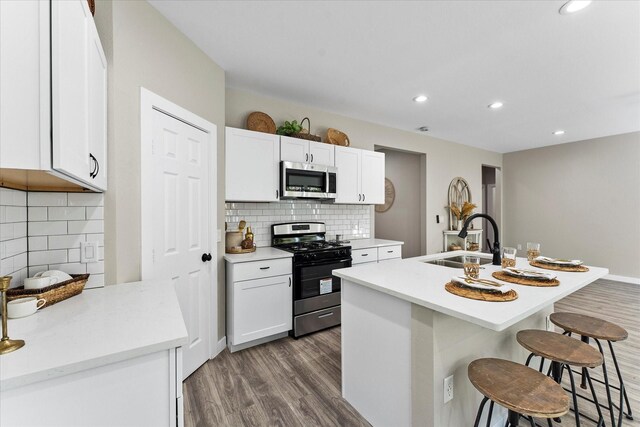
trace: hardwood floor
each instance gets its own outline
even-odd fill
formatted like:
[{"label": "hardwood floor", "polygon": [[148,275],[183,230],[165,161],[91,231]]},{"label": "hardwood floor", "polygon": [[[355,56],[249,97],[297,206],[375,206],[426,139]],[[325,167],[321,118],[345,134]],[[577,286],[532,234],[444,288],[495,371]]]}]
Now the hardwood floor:
[{"label": "hardwood floor", "polygon": [[[288,338],[231,354],[226,350],[192,374],[184,383],[185,427],[226,426],[363,426],[370,425],[341,396],[340,328],[338,327],[295,340]],[[556,303],[556,311],[569,311],[597,316],[617,323],[629,331],[629,339],[614,345],[636,420],[632,421],[624,419],[622,426],[640,427],[640,286],[600,280]],[[561,427],[575,426],[573,414],[563,416]],[[597,387],[599,400],[606,401],[603,387]],[[579,401],[580,408],[591,414],[586,402]],[[583,426],[595,425],[584,419]],[[607,358],[607,364],[613,369],[613,363]],[[600,377],[597,368],[592,375]]]}]

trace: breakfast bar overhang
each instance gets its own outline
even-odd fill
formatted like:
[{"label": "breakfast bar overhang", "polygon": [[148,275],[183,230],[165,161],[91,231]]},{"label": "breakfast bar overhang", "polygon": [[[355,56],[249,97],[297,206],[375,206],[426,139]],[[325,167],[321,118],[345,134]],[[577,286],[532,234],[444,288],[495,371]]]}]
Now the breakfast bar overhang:
[{"label": "breakfast bar overhang", "polygon": [[[516,342],[515,335],[520,329],[550,329],[547,319],[555,302],[608,274],[607,268],[590,267],[588,272],[556,272],[560,285],[556,287],[538,287],[511,285],[518,292],[518,299],[508,302],[489,302],[467,299],[448,293],[443,286],[454,276],[462,274],[462,270],[425,263],[434,259],[468,254],[464,250],[446,253],[337,270],[333,273],[342,279],[342,395],[374,426],[464,426],[472,424],[481,396],[467,380],[467,366],[473,360],[484,357],[498,357],[524,363],[527,353]],[[444,379],[452,375],[454,384],[453,399],[444,403]],[[487,264],[480,276],[488,278],[501,267]],[[518,257],[516,267],[529,267],[526,259]],[[496,407],[495,421],[499,419],[500,408]]]}]

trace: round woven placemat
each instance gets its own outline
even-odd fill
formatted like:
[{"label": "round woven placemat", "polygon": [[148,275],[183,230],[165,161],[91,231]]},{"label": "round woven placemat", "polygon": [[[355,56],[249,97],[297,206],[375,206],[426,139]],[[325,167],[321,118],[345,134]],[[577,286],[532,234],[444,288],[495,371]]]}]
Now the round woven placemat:
[{"label": "round woven placemat", "polygon": [[586,267],[581,265],[577,266],[563,266],[547,264],[534,261],[530,261],[529,264],[532,266],[544,269],[559,271],[570,272],[587,272],[590,270]]},{"label": "round woven placemat", "polygon": [[247,122],[247,129],[252,131],[256,131],[265,133],[276,134],[276,127],[275,123],[271,117],[265,113],[261,112],[254,112],[248,115]]},{"label": "round woven placemat", "polygon": [[517,292],[515,290],[511,290],[505,293],[490,292],[486,292],[457,285],[449,281],[445,286],[445,289],[452,294],[466,298],[490,302],[505,302],[512,301],[518,298]]},{"label": "round woven placemat", "polygon": [[529,286],[540,287],[552,287],[557,286],[561,283],[557,279],[549,280],[540,280],[518,277],[510,275],[502,271],[497,271],[492,273],[492,276],[497,279],[507,282],[517,284]]}]

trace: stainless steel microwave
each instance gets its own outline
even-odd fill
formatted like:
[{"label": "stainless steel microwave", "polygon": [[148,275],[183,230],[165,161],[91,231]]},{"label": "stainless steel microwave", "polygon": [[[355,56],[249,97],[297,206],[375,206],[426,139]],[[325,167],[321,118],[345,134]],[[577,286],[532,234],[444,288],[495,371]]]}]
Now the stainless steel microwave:
[{"label": "stainless steel microwave", "polygon": [[335,199],[337,191],[337,168],[330,166],[282,161],[281,164],[281,177],[280,181],[281,193],[281,199],[307,198],[310,199]]}]

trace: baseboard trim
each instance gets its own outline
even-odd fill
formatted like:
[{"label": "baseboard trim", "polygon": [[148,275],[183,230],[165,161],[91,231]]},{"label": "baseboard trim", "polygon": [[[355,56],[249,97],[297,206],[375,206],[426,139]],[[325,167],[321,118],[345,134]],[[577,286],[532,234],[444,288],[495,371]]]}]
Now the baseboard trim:
[{"label": "baseboard trim", "polygon": [[215,358],[218,354],[219,354],[226,348],[227,344],[226,336],[225,336],[217,342],[217,343],[212,356],[211,359]]},{"label": "baseboard trim", "polygon": [[615,275],[609,274],[604,277],[604,279],[615,281],[639,285],[640,285],[640,278],[629,277],[625,276]]}]

